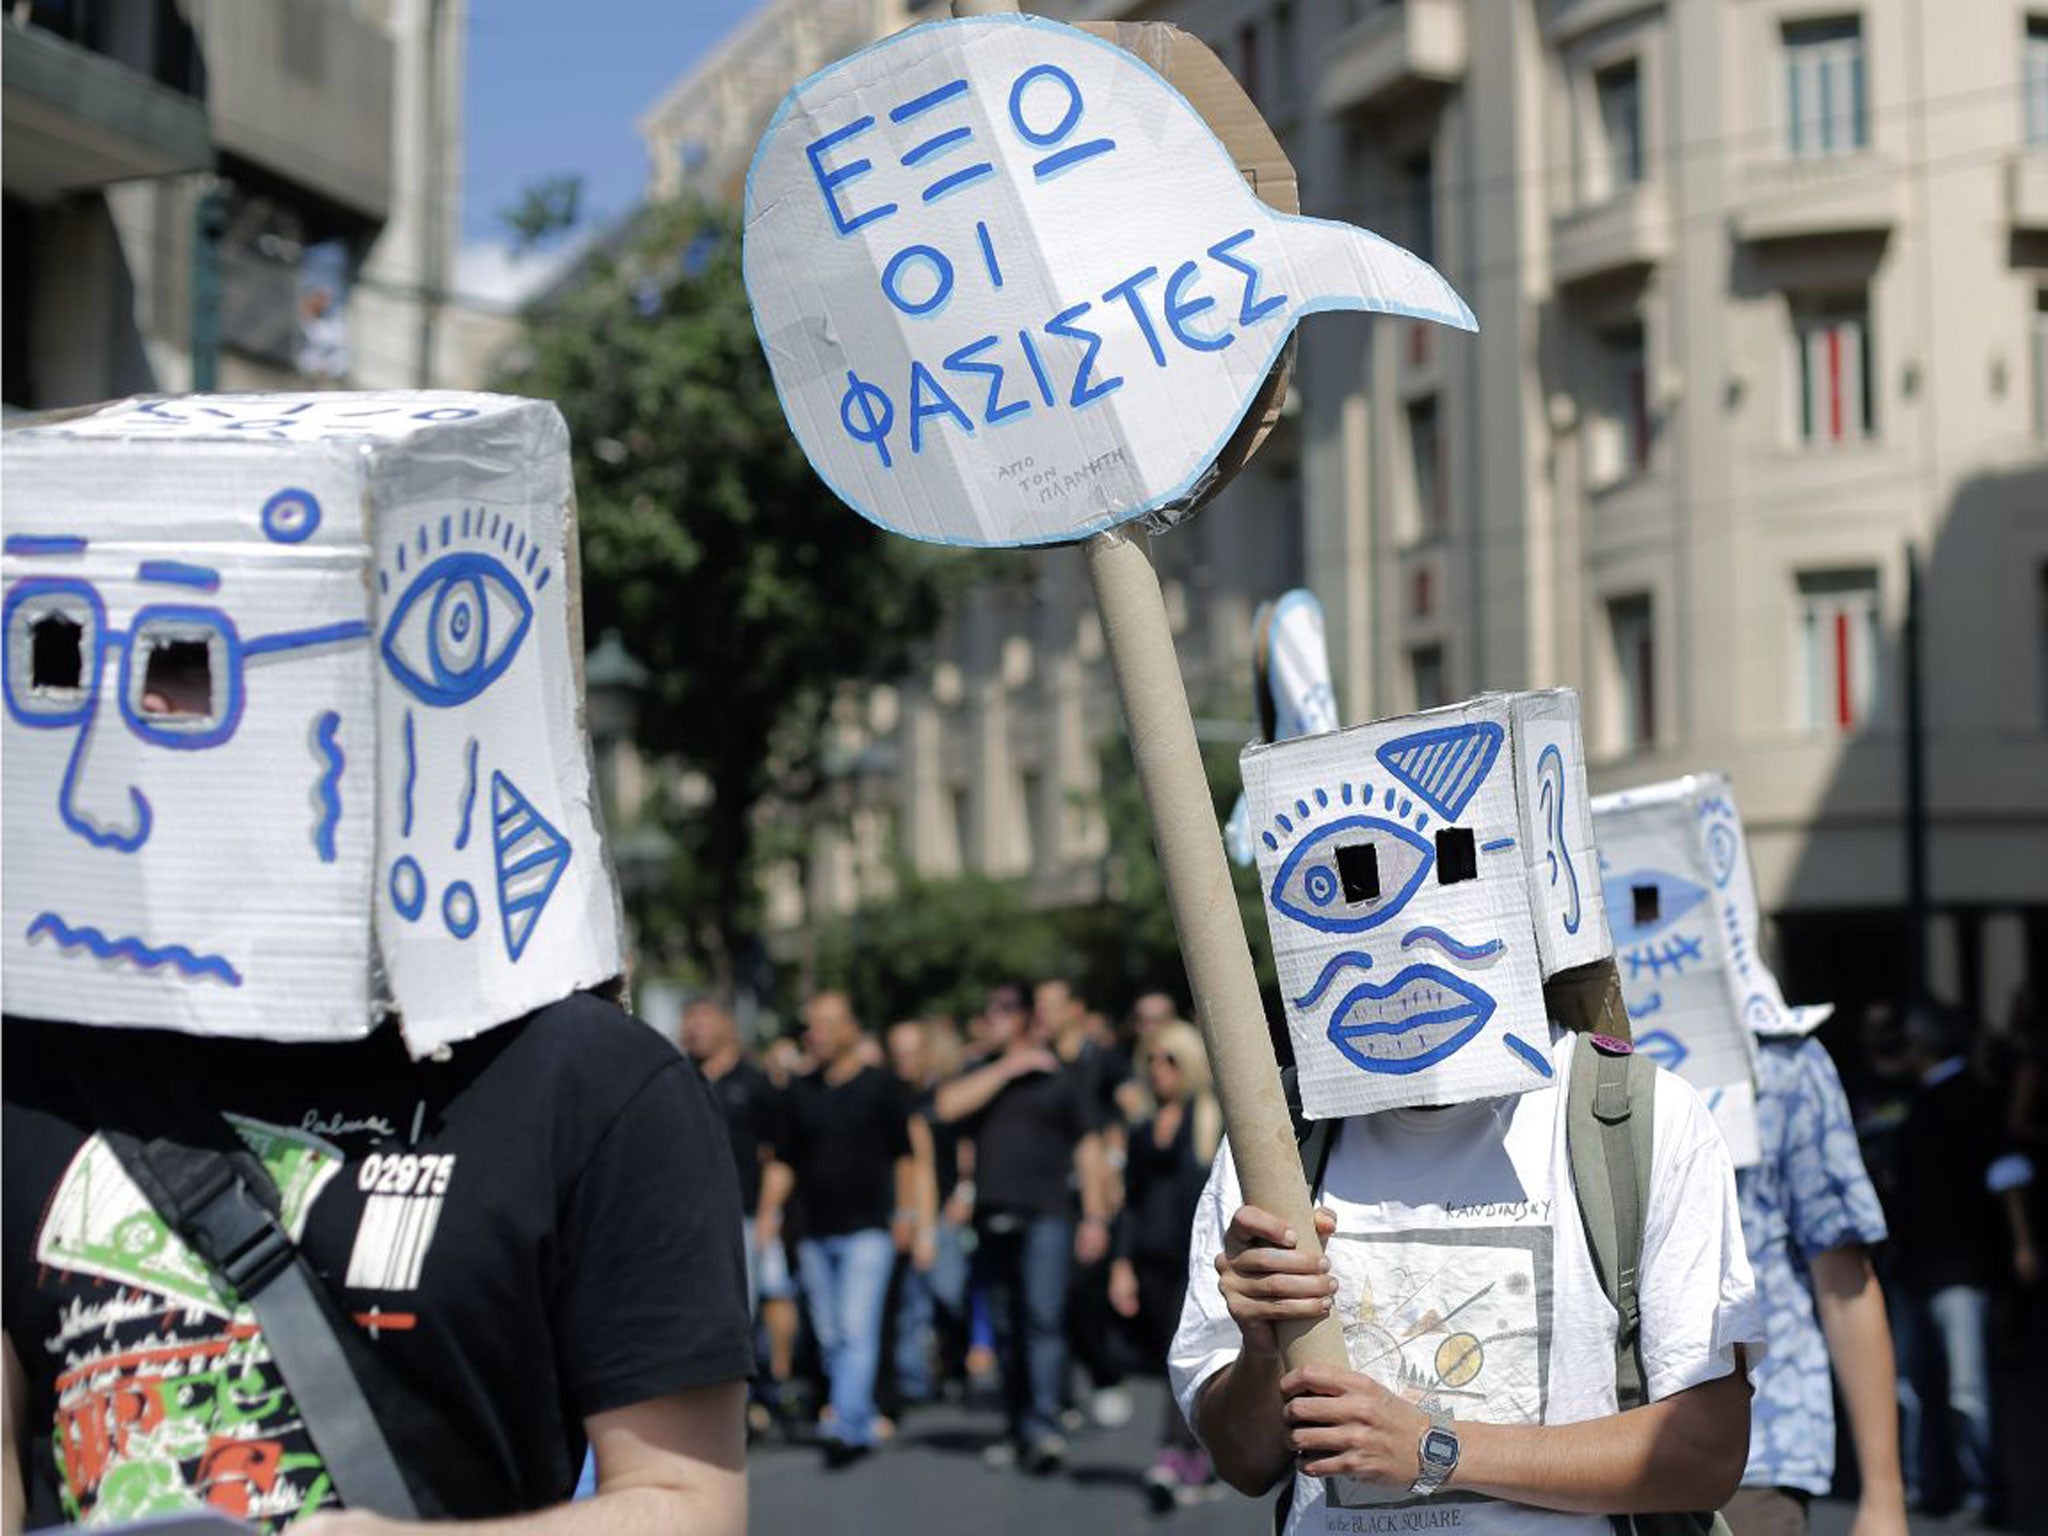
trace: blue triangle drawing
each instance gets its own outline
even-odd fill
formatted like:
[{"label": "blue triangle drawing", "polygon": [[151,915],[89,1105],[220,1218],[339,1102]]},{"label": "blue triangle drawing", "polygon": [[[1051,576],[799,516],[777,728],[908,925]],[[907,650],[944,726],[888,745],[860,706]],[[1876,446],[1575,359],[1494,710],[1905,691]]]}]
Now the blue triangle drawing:
[{"label": "blue triangle drawing", "polygon": [[1439,728],[1396,739],[1379,748],[1376,756],[1386,769],[1446,821],[1455,821],[1491,771],[1505,736],[1500,724],[1484,721]]},{"label": "blue triangle drawing", "polygon": [[492,780],[493,839],[497,888],[506,946],[512,960],[517,963],[571,855],[570,843],[502,772],[493,771]]}]

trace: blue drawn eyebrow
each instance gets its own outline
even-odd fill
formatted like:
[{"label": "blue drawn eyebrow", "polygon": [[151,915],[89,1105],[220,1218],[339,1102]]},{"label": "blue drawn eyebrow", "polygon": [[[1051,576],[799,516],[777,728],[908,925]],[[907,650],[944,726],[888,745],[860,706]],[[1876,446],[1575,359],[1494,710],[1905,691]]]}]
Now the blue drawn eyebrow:
[{"label": "blue drawn eyebrow", "polygon": [[220,580],[218,572],[212,568],[170,560],[153,560],[144,562],[138,567],[137,580],[170,584],[195,588],[210,592],[218,589]]},{"label": "blue drawn eyebrow", "polygon": [[349,621],[311,629],[288,631],[252,638],[242,644],[244,656],[255,656],[368,637],[369,625],[362,621]]},{"label": "blue drawn eyebrow", "polygon": [[82,553],[88,548],[88,540],[78,536],[41,536],[13,535],[5,538],[4,553],[18,555],[73,555]]}]

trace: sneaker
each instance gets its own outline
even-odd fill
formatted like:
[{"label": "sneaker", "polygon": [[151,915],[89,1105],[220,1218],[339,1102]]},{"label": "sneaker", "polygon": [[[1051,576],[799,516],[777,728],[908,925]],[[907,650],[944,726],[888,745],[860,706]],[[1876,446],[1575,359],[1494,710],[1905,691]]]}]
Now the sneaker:
[{"label": "sneaker", "polygon": [[1066,1440],[1058,1433],[1047,1433],[1033,1440],[1026,1453],[1025,1462],[1030,1473],[1042,1476],[1056,1473],[1062,1469],[1067,1459],[1068,1447]]},{"label": "sneaker", "polygon": [[1161,1453],[1146,1472],[1144,1482],[1148,1504],[1155,1513],[1164,1513],[1176,1507],[1182,1487],[1181,1474],[1175,1453],[1169,1450]]},{"label": "sneaker", "polygon": [[1134,1404],[1129,1390],[1120,1385],[1101,1388],[1094,1393],[1089,1406],[1090,1416],[1096,1425],[1104,1429],[1117,1430],[1129,1424],[1134,1414]]},{"label": "sneaker", "polygon": [[829,1438],[823,1441],[825,1467],[831,1471],[839,1471],[851,1466],[871,1455],[873,1447]]}]

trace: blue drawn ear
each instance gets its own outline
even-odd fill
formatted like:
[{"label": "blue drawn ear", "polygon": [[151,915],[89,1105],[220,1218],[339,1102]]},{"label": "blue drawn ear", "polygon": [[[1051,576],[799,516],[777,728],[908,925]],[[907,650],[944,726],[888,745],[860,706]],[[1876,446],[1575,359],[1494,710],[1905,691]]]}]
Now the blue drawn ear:
[{"label": "blue drawn ear", "polygon": [[470,550],[443,556],[420,571],[402,595],[387,623],[379,646],[394,677],[423,704],[439,707],[458,705],[477,697],[511,664],[532,622],[532,604],[511,569],[492,556]]}]

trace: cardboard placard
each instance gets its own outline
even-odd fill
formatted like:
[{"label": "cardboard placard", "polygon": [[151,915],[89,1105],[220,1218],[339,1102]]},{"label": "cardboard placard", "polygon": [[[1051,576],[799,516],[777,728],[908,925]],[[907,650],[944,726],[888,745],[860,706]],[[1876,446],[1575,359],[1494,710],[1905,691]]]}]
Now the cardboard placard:
[{"label": "cardboard placard", "polygon": [[1801,1034],[1812,1028],[1825,1012],[1790,1008],[1758,950],[1759,912],[1743,829],[1730,781],[1711,772],[1601,797],[1593,805],[1604,889],[1624,993],[1639,1048],[1701,1090],[1740,1167],[1756,1162],[1761,1155],[1754,1101],[1756,1035]]},{"label": "cardboard placard", "polygon": [[1274,950],[1307,1114],[1321,1119],[1527,1091],[1551,1079],[1543,980],[1610,952],[1591,834],[1575,693],[1560,690],[1483,696],[1455,707],[1246,750],[1242,762]]},{"label": "cardboard placard", "polygon": [[482,394],[338,394],[137,400],[5,436],[5,919],[0,921],[0,980],[8,1012],[66,1021],[288,1040],[357,1038],[394,1002],[416,1055],[477,1033],[619,972],[622,927],[597,819],[580,703],[580,642],[572,631],[574,522],[565,428],[552,405]]},{"label": "cardboard placard", "polygon": [[993,546],[1070,541],[1157,509],[1191,505],[1213,485],[1214,464],[1240,434],[1300,316],[1333,307],[1388,311],[1471,329],[1471,312],[1432,268],[1390,243],[1348,225],[1278,214],[1247,189],[1231,154],[1186,98],[1138,56],[1091,34],[1032,17],[976,17],[914,28],[827,67],[796,87],[771,122],[749,173],[744,262],[754,314],[786,414],[817,471],[844,501],[886,528],[933,542]]}]

